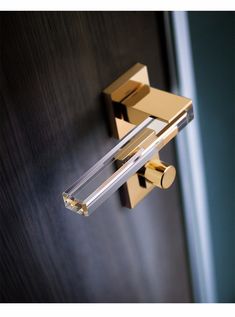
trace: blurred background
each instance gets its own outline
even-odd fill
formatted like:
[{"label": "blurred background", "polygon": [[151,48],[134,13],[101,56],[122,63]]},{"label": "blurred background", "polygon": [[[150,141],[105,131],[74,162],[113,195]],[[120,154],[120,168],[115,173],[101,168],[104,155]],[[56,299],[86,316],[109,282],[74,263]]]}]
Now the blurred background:
[{"label": "blurred background", "polygon": [[208,221],[211,240],[212,259],[212,263],[214,271],[214,279],[215,295],[218,302],[235,302],[235,296],[235,176],[235,16],[234,12],[188,12],[187,14],[191,47],[195,89],[197,104],[197,111],[204,168],[208,207]]}]

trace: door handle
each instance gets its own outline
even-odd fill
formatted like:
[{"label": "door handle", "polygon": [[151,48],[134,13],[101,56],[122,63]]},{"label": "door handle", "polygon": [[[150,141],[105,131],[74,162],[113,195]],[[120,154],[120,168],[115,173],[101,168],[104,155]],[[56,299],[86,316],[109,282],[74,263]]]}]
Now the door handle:
[{"label": "door handle", "polygon": [[168,165],[160,160],[159,151],[185,127],[193,118],[193,112],[192,101],[187,98],[179,96],[154,88],[150,86],[147,69],[145,65],[137,63],[103,91],[109,115],[113,136],[120,140],[118,144],[62,194],[66,208],[85,216],[89,215],[113,193],[122,186],[122,196],[125,207],[133,208],[151,191],[157,186],[163,189],[169,188],[175,178],[176,173],[175,169],[172,165]]}]

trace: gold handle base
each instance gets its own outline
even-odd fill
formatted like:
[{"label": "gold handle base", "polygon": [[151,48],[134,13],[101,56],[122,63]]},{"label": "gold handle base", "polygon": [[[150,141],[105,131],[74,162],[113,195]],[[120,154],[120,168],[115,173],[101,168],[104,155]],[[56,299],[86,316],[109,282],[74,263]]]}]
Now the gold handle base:
[{"label": "gold handle base", "polygon": [[[121,153],[120,163],[137,148],[143,147],[144,143],[152,142],[152,138],[162,138],[161,147],[158,147],[158,151],[177,135],[182,127],[175,124],[182,116],[187,115],[192,121],[193,115],[192,102],[190,99],[172,94],[152,87],[150,87],[147,66],[137,63],[104,90],[104,94],[109,115],[113,136],[120,139],[127,135],[134,127],[140,124],[146,119],[150,117],[155,118],[157,123],[161,127],[147,129],[140,139],[133,143],[134,147],[131,149],[127,147],[127,151]],[[125,197],[124,203],[128,208],[133,208],[156,186],[163,189],[169,188],[174,181],[177,172],[173,166],[168,166],[159,160],[159,154],[157,154],[138,172],[129,179],[123,187],[122,193]],[[167,137],[163,134],[168,131]],[[155,130],[154,135],[150,134]]]}]

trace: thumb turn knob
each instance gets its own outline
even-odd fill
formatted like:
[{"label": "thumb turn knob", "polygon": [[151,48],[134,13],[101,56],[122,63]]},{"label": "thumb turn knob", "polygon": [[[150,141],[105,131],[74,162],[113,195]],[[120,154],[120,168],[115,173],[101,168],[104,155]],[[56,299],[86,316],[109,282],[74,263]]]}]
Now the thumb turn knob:
[{"label": "thumb turn knob", "polygon": [[176,173],[175,167],[171,165],[167,165],[167,164],[159,160],[151,160],[145,165],[145,169],[144,176],[146,180],[147,180],[156,186],[160,188],[165,189],[169,188],[171,186],[175,179]]}]

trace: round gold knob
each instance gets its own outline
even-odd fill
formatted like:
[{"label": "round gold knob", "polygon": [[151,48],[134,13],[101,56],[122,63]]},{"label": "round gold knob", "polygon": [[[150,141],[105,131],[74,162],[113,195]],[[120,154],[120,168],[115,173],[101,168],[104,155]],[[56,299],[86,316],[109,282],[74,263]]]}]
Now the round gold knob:
[{"label": "round gold knob", "polygon": [[176,171],[174,167],[175,166],[170,165],[158,160],[150,160],[145,166],[145,170],[144,177],[154,185],[163,189],[166,189],[170,187],[174,181],[176,175]]}]

